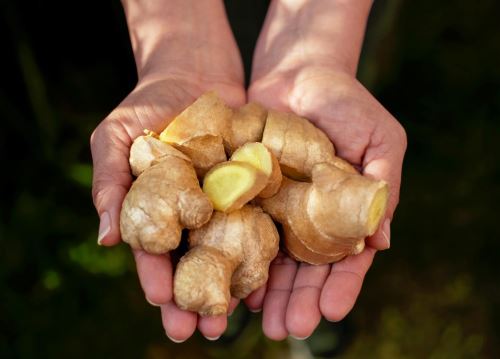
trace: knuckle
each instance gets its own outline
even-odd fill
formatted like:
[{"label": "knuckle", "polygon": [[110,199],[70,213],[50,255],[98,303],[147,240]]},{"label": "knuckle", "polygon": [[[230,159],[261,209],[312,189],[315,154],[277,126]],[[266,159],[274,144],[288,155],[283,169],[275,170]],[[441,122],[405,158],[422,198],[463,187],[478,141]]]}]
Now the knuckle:
[{"label": "knuckle", "polygon": [[101,137],[107,135],[105,134],[109,131],[110,121],[109,116],[103,120],[99,123],[93,131],[90,137],[90,143],[91,149],[95,149],[96,145]]},{"label": "knuckle", "polygon": [[99,209],[103,198],[108,190],[108,189],[104,184],[103,182],[99,180],[95,180],[92,187],[92,195],[94,206],[95,206],[98,211]]}]

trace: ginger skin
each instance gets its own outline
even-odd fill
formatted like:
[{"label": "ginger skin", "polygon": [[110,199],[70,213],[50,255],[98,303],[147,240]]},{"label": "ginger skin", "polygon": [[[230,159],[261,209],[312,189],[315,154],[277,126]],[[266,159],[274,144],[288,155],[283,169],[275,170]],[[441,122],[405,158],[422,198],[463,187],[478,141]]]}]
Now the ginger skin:
[{"label": "ginger skin", "polygon": [[284,178],[279,192],[271,198],[263,199],[259,202],[263,209],[284,226],[285,243],[288,250],[296,259],[315,264],[331,263],[339,260],[348,255],[359,253],[364,247],[364,238],[373,234],[378,227],[379,223],[385,212],[388,198],[388,185],[383,181],[376,181],[357,174],[354,169],[350,173],[327,163],[316,164],[312,169],[312,183],[300,182]]},{"label": "ginger skin", "polygon": [[[120,217],[120,227],[122,239],[136,249],[142,249],[150,253],[159,254],[165,253],[176,248],[180,242],[182,228],[198,228],[210,220],[213,209],[212,204],[200,188],[197,177],[189,158],[172,147],[150,136],[140,136],[132,145],[130,162],[135,173],[140,173],[139,177],[134,182],[124,200]],[[146,161],[137,159],[135,156],[138,152],[147,154]],[[138,151],[147,149],[147,143],[151,144],[151,151]],[[150,167],[146,168],[145,163],[149,163]],[[157,156],[153,160],[150,156]]]},{"label": "ginger skin", "polygon": [[198,175],[202,176],[211,168],[215,165],[226,160],[225,148],[230,147],[225,139],[230,137],[231,131],[230,124],[230,120],[233,115],[233,111],[219,98],[215,92],[207,92],[201,96],[177,116],[174,119],[159,135],[160,140],[173,146],[190,157]]},{"label": "ginger skin", "polygon": [[271,218],[258,207],[247,205],[238,210],[230,213],[215,212],[210,221],[201,228],[190,231],[189,236],[190,251],[182,257],[176,269],[174,280],[174,298],[178,308],[197,312],[203,315],[218,315],[227,313],[231,295],[240,298],[244,298],[267,281],[269,265],[278,253],[279,235]]},{"label": "ginger skin", "polygon": [[175,118],[164,130],[159,136],[160,140],[173,146],[190,157],[198,175],[202,177],[216,164],[226,161],[226,152],[231,153],[246,143],[260,141],[266,120],[267,111],[261,106],[255,103],[249,103],[234,111],[230,108],[219,98],[215,92],[207,92],[200,97]]},{"label": "ginger skin", "polygon": [[261,141],[267,117],[267,110],[257,103],[249,103],[236,110],[231,120],[231,132],[230,137],[228,140],[230,147],[229,152],[232,153],[237,149],[248,143]]},{"label": "ginger skin", "polygon": [[294,114],[269,110],[261,142],[274,154],[280,163],[283,174],[291,178],[299,180],[304,180],[310,177],[312,172],[312,168],[315,164],[324,162],[331,163],[335,161],[335,153],[334,146],[323,132],[306,119],[298,116]]}]

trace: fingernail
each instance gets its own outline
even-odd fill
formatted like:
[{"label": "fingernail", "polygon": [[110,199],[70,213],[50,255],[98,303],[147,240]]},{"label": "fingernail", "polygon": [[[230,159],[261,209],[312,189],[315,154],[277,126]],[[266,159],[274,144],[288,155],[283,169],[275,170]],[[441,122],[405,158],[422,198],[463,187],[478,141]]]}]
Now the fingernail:
[{"label": "fingernail", "polygon": [[308,338],[309,338],[310,335],[303,337],[299,337],[292,335],[290,335],[290,337],[296,340],[301,340],[299,341],[306,340]]},{"label": "fingernail", "polygon": [[186,339],[181,340],[175,339],[171,337],[167,334],[166,335],[169,339],[170,340],[175,343],[183,343]]},{"label": "fingernail", "polygon": [[110,217],[109,213],[106,211],[101,214],[100,219],[99,232],[97,241],[98,245],[101,245],[102,240],[104,239],[106,235],[110,232],[111,228],[110,223]]},{"label": "fingernail", "polygon": [[254,308],[256,309],[249,308],[249,311],[253,313],[258,313],[262,311],[262,308]]},{"label": "fingernail", "polygon": [[148,298],[146,296],[146,301],[151,305],[157,307],[161,306],[159,305],[161,304],[158,304],[152,301]]},{"label": "fingernail", "polygon": [[205,336],[206,339],[210,341],[215,341],[220,338],[220,334],[219,336],[213,337]]},{"label": "fingernail", "polygon": [[390,247],[390,237],[391,233],[390,224],[390,220],[391,219],[387,218],[384,223],[382,229],[382,233],[384,238],[387,243],[387,249],[391,248]]}]

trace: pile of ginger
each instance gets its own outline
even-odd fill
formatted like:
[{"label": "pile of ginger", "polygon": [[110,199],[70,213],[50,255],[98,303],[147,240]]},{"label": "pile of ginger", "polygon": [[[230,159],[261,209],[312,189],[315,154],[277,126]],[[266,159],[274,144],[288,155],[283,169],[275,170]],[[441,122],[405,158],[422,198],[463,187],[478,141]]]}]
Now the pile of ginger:
[{"label": "pile of ginger", "polygon": [[267,281],[270,262],[277,256],[281,236],[283,249],[294,259],[316,265],[335,262],[347,256],[360,253],[364,248],[365,238],[375,232],[385,212],[389,194],[387,184],[361,175],[353,166],[335,155],[334,146],[323,132],[306,119],[290,113],[267,110],[255,103],[250,103],[237,110],[230,109],[213,91],[204,94],[175,118],[159,135],[148,130],[133,142],[130,152],[131,173],[136,177],[124,201],[121,212],[120,225],[122,239],[134,248],[157,254],[169,253],[180,245],[183,229],[188,231],[189,250],[179,261],[174,274],[174,299],[179,308],[197,312],[203,315],[217,315],[227,313],[230,297],[244,298]]}]

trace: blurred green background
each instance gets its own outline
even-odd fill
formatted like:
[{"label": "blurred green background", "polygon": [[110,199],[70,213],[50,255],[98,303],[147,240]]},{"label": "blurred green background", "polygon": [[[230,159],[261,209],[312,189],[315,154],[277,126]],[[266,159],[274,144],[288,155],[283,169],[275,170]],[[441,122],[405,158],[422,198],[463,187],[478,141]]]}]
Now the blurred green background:
[{"label": "blurred green background", "polygon": [[[259,315],[249,313],[241,306],[231,318],[228,331],[218,342],[210,343],[197,334],[185,344],[175,345],[165,338],[158,309],[147,305],[137,280],[133,260],[125,244],[109,250],[96,245],[98,219],[92,206],[89,137],[94,127],[133,87],[137,79],[124,18],[119,1],[64,2],[60,1],[3,2],[1,20],[3,70],[0,91],[0,153],[5,166],[1,177],[0,268],[0,358],[302,358],[338,356],[342,358],[499,358],[500,354],[499,218],[500,142],[500,53],[499,1],[491,0],[476,1],[377,1],[370,21],[359,73],[360,79],[403,124],[409,137],[400,204],[392,231],[392,249],[377,256],[354,311],[339,324],[323,322],[317,332],[305,342],[289,340],[277,344],[262,337]],[[228,1],[228,11],[248,70],[252,49],[266,10],[267,1]]]}]

